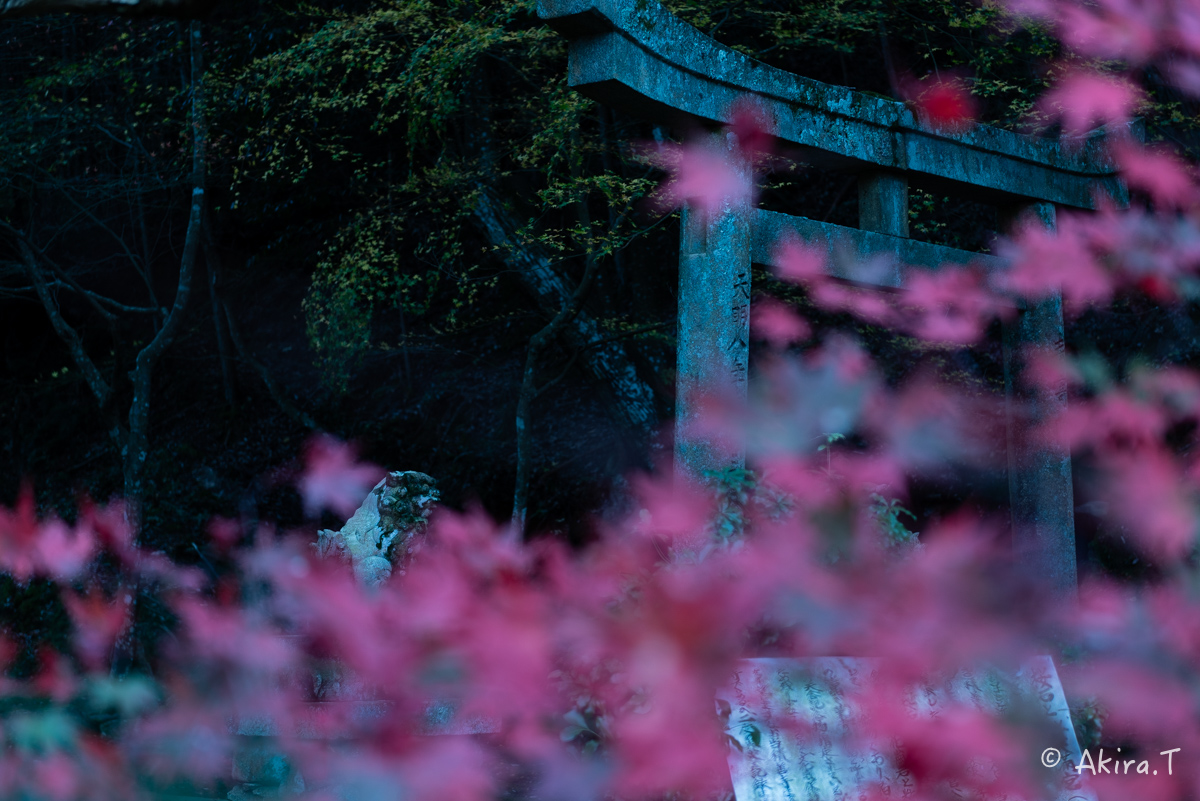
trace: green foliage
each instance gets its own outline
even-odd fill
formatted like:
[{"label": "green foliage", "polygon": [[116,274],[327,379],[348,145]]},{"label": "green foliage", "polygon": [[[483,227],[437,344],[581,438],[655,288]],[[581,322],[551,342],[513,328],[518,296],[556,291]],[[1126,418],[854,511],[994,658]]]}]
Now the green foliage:
[{"label": "green foliage", "polygon": [[480,57],[523,55],[549,40],[548,32],[530,25],[531,3],[424,2],[380,2],[359,15],[306,5],[292,15],[293,23],[306,32],[297,43],[253,61],[245,70],[225,81],[232,102],[248,111],[258,123],[238,153],[244,163],[235,174],[237,181],[286,180],[294,184],[304,184],[319,165],[335,164],[369,193],[383,164],[377,144],[399,139],[405,171],[415,169],[420,150],[442,151],[455,123],[479,109],[466,107],[463,89],[473,82]]},{"label": "green foliage", "polygon": [[61,709],[50,708],[36,712],[22,712],[11,715],[6,721],[9,739],[16,751],[34,755],[45,755],[60,750],[77,746],[77,727],[75,721]]},{"label": "green foliage", "polygon": [[576,700],[576,707],[563,716],[565,723],[560,733],[560,739],[564,742],[574,744],[582,754],[592,754],[598,752],[611,737],[602,705],[589,697],[585,696]]},{"label": "green foliage", "polygon": [[1105,714],[1095,697],[1090,697],[1075,705],[1070,706],[1071,721],[1081,749],[1096,749],[1102,744],[1103,726]]},{"label": "green foliage", "polygon": [[894,498],[889,499],[878,493],[872,493],[870,510],[878,522],[884,536],[886,544],[890,547],[908,546],[915,545],[918,540],[918,533],[911,530],[900,520],[904,516],[914,521],[916,517],[912,512],[900,504],[899,500]]},{"label": "green foliage", "polygon": [[187,55],[175,23],[140,25],[126,21],[98,22],[54,17],[33,31],[31,23],[6,25],[9,46],[20,36],[26,58],[20,69],[13,70],[0,93],[0,177],[69,180],[102,190],[113,178],[114,166],[122,174],[138,162],[160,181],[170,175],[181,176],[188,162],[188,130],[183,112],[188,100],[187,87],[179,82],[180,68]]},{"label": "green foliage", "polygon": [[[227,131],[242,131],[234,173],[234,204],[246,221],[294,216],[321,204],[324,221],[299,234],[312,242],[299,256],[317,255],[305,307],[307,330],[327,379],[343,387],[364,353],[380,344],[373,333],[381,317],[402,313],[404,322],[447,332],[498,315],[495,303],[503,296],[504,274],[468,219],[479,186],[499,188],[518,219],[525,218],[517,247],[541,246],[569,271],[580,268],[583,256],[608,260],[654,225],[633,212],[654,186],[654,172],[622,152],[614,115],[568,88],[563,40],[535,19],[533,0],[454,2],[380,0],[345,9],[310,3],[287,13],[293,31],[274,50],[213,79]],[[718,6],[704,0],[672,0],[672,11],[737,48],[799,73],[887,92],[883,52],[913,54],[916,61],[896,63],[894,70],[921,75],[959,68],[970,74],[990,119],[1009,124],[1022,115],[1047,81],[1040,64],[1055,52],[1049,37],[1003,16],[995,4],[952,0],[930,3],[841,0],[833,5],[782,3],[770,0]],[[934,198],[916,196],[914,230],[926,238],[946,239],[945,222],[934,220]]]},{"label": "green foliage", "polygon": [[225,130],[250,130],[239,146],[232,199],[238,214],[266,221],[311,204],[337,202],[325,210],[327,235],[317,233],[312,284],[304,305],[310,340],[331,383],[344,387],[358,360],[373,344],[372,327],[381,315],[402,313],[406,324],[423,323],[437,331],[454,330],[477,318],[493,317],[501,273],[469,221],[479,186],[522,183],[537,200],[532,220],[519,237],[564,259],[586,254],[607,258],[638,232],[630,211],[652,186],[648,174],[629,178],[594,105],[566,87],[565,50],[561,39],[535,19],[533,2],[501,0],[480,3],[418,1],[377,2],[355,12],[304,5],[290,15],[301,34],[236,72],[215,78]]},{"label": "green foliage", "polygon": [[745,529],[747,522],[747,516],[754,507],[769,517],[775,518],[788,514],[794,505],[786,495],[762,481],[761,477],[753,470],[731,466],[722,469],[705,471],[703,476],[712,486],[717,499],[717,509],[711,526],[719,542],[729,542],[740,536]]},{"label": "green foliage", "polygon": [[[927,241],[937,241],[938,237],[947,227],[945,222],[934,218],[934,213],[937,206],[937,199],[932,193],[919,189],[910,190],[908,215],[912,232]],[[949,198],[942,198],[942,202],[946,202]]]},{"label": "green foliage", "polygon": [[380,207],[363,210],[336,233],[314,268],[311,287],[303,303],[309,339],[320,360],[323,375],[342,388],[352,370],[371,344],[371,321],[378,309],[415,318],[426,315],[439,297],[449,300],[442,319],[451,326],[457,325],[460,312],[473,304],[481,291],[495,284],[495,277],[480,279],[477,263],[459,268],[464,210],[445,210],[452,224],[415,243],[405,236],[403,225],[409,214],[419,214],[417,198],[409,198],[409,208],[402,211]]},{"label": "green foliage", "polygon": [[1057,45],[1045,31],[1009,17],[994,1],[950,0],[884,2],[880,0],[838,0],[832,3],[788,3],[777,0],[757,0],[736,4],[714,4],[705,0],[668,0],[667,6],[700,29],[743,52],[789,70],[830,82],[889,93],[896,88],[888,85],[888,64],[899,78],[908,72],[918,77],[960,69],[972,78],[972,90],[985,104],[985,115],[993,122],[1012,123],[1026,113],[1045,84],[1043,65],[1057,53]]}]

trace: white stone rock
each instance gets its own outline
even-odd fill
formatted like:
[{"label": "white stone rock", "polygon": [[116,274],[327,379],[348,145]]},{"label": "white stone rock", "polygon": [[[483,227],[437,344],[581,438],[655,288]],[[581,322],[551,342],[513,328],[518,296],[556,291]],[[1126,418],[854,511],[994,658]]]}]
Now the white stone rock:
[{"label": "white stone rock", "polygon": [[434,479],[423,473],[412,471],[389,472],[372,490],[359,508],[340,530],[320,530],[314,546],[321,557],[338,556],[352,563],[356,577],[366,586],[377,586],[387,580],[395,567],[403,565],[420,546],[427,521],[439,496]]}]

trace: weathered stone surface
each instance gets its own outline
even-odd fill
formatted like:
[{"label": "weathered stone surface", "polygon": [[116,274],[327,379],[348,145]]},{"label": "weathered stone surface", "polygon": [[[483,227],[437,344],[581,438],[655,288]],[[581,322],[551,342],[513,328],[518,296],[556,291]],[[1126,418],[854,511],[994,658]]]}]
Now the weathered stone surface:
[{"label": "weathered stone surface", "polygon": [[368,586],[375,586],[386,580],[395,568],[402,570],[410,556],[418,547],[428,519],[439,496],[434,479],[423,473],[413,471],[391,472],[374,487],[361,506],[339,531],[321,530],[314,546],[321,557],[339,556],[350,561],[358,579]]},{"label": "weathered stone surface", "polygon": [[[676,462],[698,477],[705,471],[741,466],[745,456],[737,442],[717,441],[712,434],[701,435],[693,429],[698,415],[706,402],[719,401],[722,396],[745,397],[749,357],[749,312],[751,292],[751,212],[747,198],[731,198],[720,212],[709,217],[688,207],[684,212],[681,228],[678,305],[676,428]],[[728,145],[733,158],[735,142]]]},{"label": "weathered stone surface", "polygon": [[812,151],[805,156],[821,164],[858,171],[882,168],[910,173],[909,180],[936,191],[996,202],[1026,198],[1082,208],[1093,208],[1098,187],[1119,200],[1126,196],[1113,164],[1102,156],[1098,137],[1072,147],[980,124],[963,133],[941,132],[922,123],[905,103],[822,83],[769,66],[719,43],[670,14],[655,0],[540,0],[538,14],[570,40],[569,84],[587,96],[657,122],[687,125],[724,123],[730,107],[738,100],[753,96],[771,121],[778,138]]},{"label": "weathered stone surface", "polygon": [[909,237],[909,189],[907,175],[901,172],[881,171],[862,172],[858,177],[859,207],[859,226],[862,230],[876,232],[904,238]]},{"label": "weathered stone surface", "polygon": [[[825,251],[830,275],[865,285],[898,290],[904,286],[904,267],[936,268],[945,264],[975,264],[989,271],[1000,269],[1004,263],[996,256],[970,252],[882,233],[815,221],[807,218],[758,209],[752,212],[751,260],[759,265],[776,266],[776,248],[788,238],[801,240],[811,247]],[[878,257],[891,257],[884,262]]]},{"label": "weathered stone surface", "polygon": [[[859,658],[816,658],[803,660],[751,659],[741,661],[730,686],[717,696],[718,709],[726,718],[726,732],[736,745],[729,759],[737,801],[826,801],[862,797],[874,783],[879,797],[905,798],[913,793],[912,777],[902,769],[894,751],[885,747],[865,747],[860,739],[867,725],[852,697],[871,689],[883,664],[879,660]],[[1041,801],[1094,801],[1094,795],[1082,789],[1079,777],[1069,766],[1080,763],[1081,754],[1062,688],[1051,657],[1043,656],[1029,660],[1015,676],[996,669],[962,671],[935,686],[914,687],[904,701],[913,714],[936,718],[949,703],[963,704],[986,713],[1022,719],[1041,732],[1036,742],[1028,743],[1032,762],[1048,747],[1059,749],[1063,761],[1040,776],[1045,788]],[[981,782],[996,768],[982,761],[964,768],[980,771]],[[947,797],[968,797],[947,789]]]},{"label": "weathered stone surface", "polygon": [[[1077,590],[1077,575],[1072,467],[1069,450],[1039,442],[1030,433],[1035,426],[1064,412],[1068,398],[1065,382],[1054,391],[1030,390],[1015,385],[1021,360],[1033,350],[1057,354],[1063,352],[1065,336],[1061,294],[1057,294],[1023,310],[1005,326],[1004,358],[1006,389],[1010,502],[1014,548],[1020,560],[1040,586],[1060,600],[1073,600]],[[1055,208],[1047,203],[1007,209],[1007,217],[1033,219],[1052,230],[1056,224]]]}]

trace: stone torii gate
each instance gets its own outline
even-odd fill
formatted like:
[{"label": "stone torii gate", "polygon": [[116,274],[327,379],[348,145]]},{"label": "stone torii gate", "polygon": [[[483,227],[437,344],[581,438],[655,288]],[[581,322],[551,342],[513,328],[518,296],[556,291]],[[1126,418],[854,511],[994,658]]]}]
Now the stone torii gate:
[{"label": "stone torii gate", "polygon": [[[860,227],[850,228],[735,204],[709,219],[684,210],[680,251],[676,432],[684,432],[702,394],[718,386],[745,393],[748,359],[751,263],[771,266],[774,244],[788,233],[818,247],[869,257],[889,253],[898,267],[889,277],[859,275],[841,259],[830,259],[839,277],[879,287],[903,288],[903,265],[925,266],[993,260],[985,256],[908,239],[908,184],[995,205],[1005,219],[1032,213],[1053,227],[1056,206],[1092,209],[1098,194],[1124,200],[1124,191],[1112,166],[1099,156],[1096,139],[1077,152],[986,125],[955,135],[925,127],[905,104],[822,83],[771,67],[722,45],[669,13],[655,0],[539,0],[538,14],[569,40],[569,84],[584,95],[657,124],[692,127],[720,125],[736,101],[750,99],[769,117],[779,140],[802,151],[813,164],[858,175]],[[1015,442],[1011,412],[1008,460],[1014,543],[1030,571],[1055,595],[1067,599],[1075,593],[1076,574],[1071,463],[1067,452],[1027,449]],[[1063,349],[1062,299],[1052,298],[1022,311],[1006,337],[1006,390],[1012,407],[1011,353],[1022,345]],[[718,445],[677,437],[676,460],[696,471],[740,461],[742,456]],[[1066,402],[1064,392],[1033,399],[1036,414],[1043,415]]]}]

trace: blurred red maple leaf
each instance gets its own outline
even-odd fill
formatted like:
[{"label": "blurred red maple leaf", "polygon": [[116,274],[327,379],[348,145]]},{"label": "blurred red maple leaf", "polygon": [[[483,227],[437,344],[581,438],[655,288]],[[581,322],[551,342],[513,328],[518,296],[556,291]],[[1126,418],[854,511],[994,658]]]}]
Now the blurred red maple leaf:
[{"label": "blurred red maple leaf", "polygon": [[897,89],[899,96],[914,109],[922,123],[939,131],[951,133],[962,133],[974,126],[979,114],[978,103],[970,92],[965,79],[958,75],[949,75],[945,77],[939,76],[921,82],[908,77],[900,80]]},{"label": "blurred red maple leaf", "polygon": [[374,464],[358,462],[355,448],[328,435],[320,435],[309,441],[305,455],[306,467],[298,487],[304,500],[305,514],[314,516],[324,509],[330,509],[346,517],[351,516],[363,501],[369,491],[383,478],[384,470]]}]

